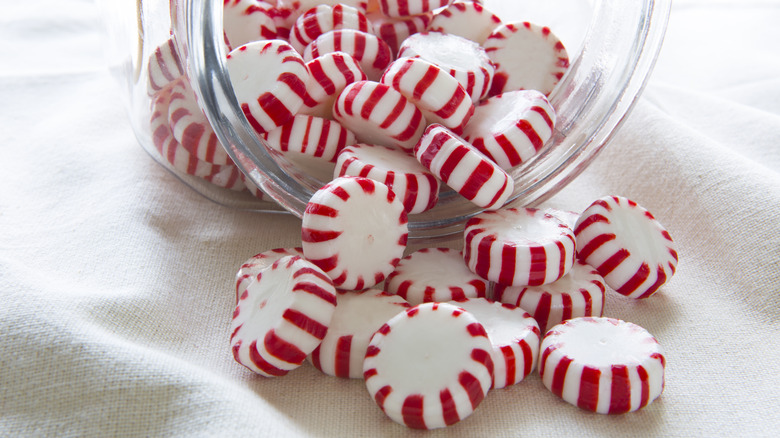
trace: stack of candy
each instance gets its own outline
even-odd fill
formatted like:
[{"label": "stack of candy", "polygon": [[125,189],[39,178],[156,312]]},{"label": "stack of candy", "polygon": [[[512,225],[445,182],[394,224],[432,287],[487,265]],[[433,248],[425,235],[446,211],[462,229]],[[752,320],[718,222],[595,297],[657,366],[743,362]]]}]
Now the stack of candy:
[{"label": "stack of candy", "polygon": [[464,224],[462,249],[426,248],[407,253],[407,205],[383,182],[359,176],[342,176],[331,181],[312,197],[303,216],[302,247],[273,249],[254,256],[241,267],[236,278],[236,304],[232,327],[231,344],[236,361],[263,376],[280,376],[301,365],[306,358],[323,373],[342,378],[364,379],[370,397],[390,419],[410,428],[431,429],[451,425],[471,415],[490,390],[518,384],[537,369],[545,388],[572,405],[597,413],[624,413],[639,410],[659,397],[664,387],[665,356],[657,340],[646,330],[630,322],[603,316],[608,289],[632,299],[648,299],[675,274],[678,256],[670,235],[651,213],[630,199],[612,195],[597,200],[581,213],[552,209],[504,208],[482,212]]},{"label": "stack of candy", "polygon": [[[265,378],[284,376],[307,361],[327,375],[364,380],[370,397],[391,420],[412,428],[429,429],[449,426],[471,415],[490,390],[518,384],[537,369],[544,385],[556,396],[587,411],[621,414],[645,407],[663,391],[665,358],[656,338],[635,324],[603,316],[607,289],[631,298],[645,299],[655,294],[676,270],[677,254],[669,234],[648,211],[626,198],[611,196],[597,200],[582,213],[503,207],[513,194],[513,180],[507,172],[538,154],[555,130],[556,114],[547,97],[568,69],[569,60],[563,45],[547,27],[525,22],[508,23],[476,1],[343,0],[339,1],[280,0],[274,4],[256,0],[225,0],[226,64],[240,108],[260,138],[293,162],[304,159],[318,163],[333,178],[311,197],[302,218],[301,248],[276,248],[251,257],[237,273],[230,343],[235,360]],[[191,91],[171,40],[156,51],[149,63],[149,90],[154,102],[152,123],[156,145],[176,168],[236,190],[248,186],[218,144]],[[444,184],[484,210],[464,224],[462,250],[435,247],[407,252],[408,216],[432,209]]]},{"label": "stack of candy", "polygon": [[[505,23],[478,1],[428,0],[349,0],[318,2],[303,0],[224,0],[223,20],[226,66],[239,104],[250,125],[272,150],[307,172],[325,181],[347,175],[368,176],[386,183],[407,205],[416,204],[407,213],[416,214],[434,208],[444,185],[481,208],[494,210],[503,206],[513,193],[514,181],[507,172],[538,154],[554,131],[556,115],[547,98],[568,68],[569,58],[562,44],[549,28],[526,22]],[[234,190],[249,190],[261,198],[265,194],[244,178],[219,144],[192,91],[173,36],[148,59],[148,90],[152,100],[152,121],[155,146],[175,169]],[[361,159],[353,159],[356,148]]]}]

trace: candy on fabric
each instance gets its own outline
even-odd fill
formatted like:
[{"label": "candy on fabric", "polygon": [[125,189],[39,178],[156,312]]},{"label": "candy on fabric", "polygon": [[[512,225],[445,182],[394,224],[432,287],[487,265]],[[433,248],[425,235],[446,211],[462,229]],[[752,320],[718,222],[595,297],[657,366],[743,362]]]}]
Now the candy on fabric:
[{"label": "candy on fabric", "polygon": [[382,146],[362,144],[356,144],[345,147],[339,154],[334,172],[334,177],[345,176],[357,176],[366,177],[384,183],[401,199],[408,214],[420,213],[434,207],[438,199],[439,187],[439,181],[412,156],[401,150]]},{"label": "candy on fabric", "polygon": [[301,365],[305,359],[320,343],[326,333],[336,307],[335,289],[332,282],[325,273],[313,264],[297,256],[286,256],[276,261],[269,267],[257,274],[257,279],[247,287],[246,293],[240,296],[234,312],[230,330],[230,342],[235,360],[256,373],[268,377],[282,376]]},{"label": "candy on fabric", "polygon": [[676,246],[669,233],[655,218],[649,211],[628,198],[617,196],[607,196],[594,201],[581,215],[574,229],[577,242],[577,255],[579,259],[592,266],[603,276],[606,283],[617,292],[631,298],[646,298],[651,296],[675,274],[678,261]]},{"label": "candy on fabric", "polygon": [[518,306],[529,312],[535,319],[543,332],[564,321],[577,317],[589,316],[602,317],[604,309],[606,287],[603,279],[596,270],[577,260],[570,271],[564,276],[555,282],[538,286],[509,286],[496,284],[494,288],[494,300]]},{"label": "candy on fabric", "polygon": [[353,29],[339,29],[324,33],[307,45],[303,53],[304,60],[309,61],[330,52],[345,52],[352,56],[357,62],[370,80],[377,80],[381,77],[382,73],[392,60],[392,53],[386,43],[373,34]]},{"label": "candy on fabric", "polygon": [[497,69],[490,91],[490,95],[496,95],[506,91],[522,89],[534,89],[546,95],[550,94],[569,67],[569,59],[566,50],[560,40],[551,32],[549,28],[526,22],[515,22],[504,24],[495,29],[482,46]]},{"label": "candy on fabric", "polygon": [[333,119],[333,106],[336,99],[346,86],[354,82],[366,80],[367,77],[358,63],[351,55],[343,52],[331,52],[322,55],[306,63],[312,79],[307,88],[307,94],[304,100],[304,106],[300,109],[300,114],[306,114]]},{"label": "candy on fabric", "polygon": [[399,295],[412,305],[416,305],[425,302],[444,302],[454,300],[485,297],[489,286],[488,282],[470,271],[464,264],[461,252],[453,249],[445,248],[422,248],[403,258],[388,277],[385,283],[385,290],[389,293]]},{"label": "candy on fabric", "polygon": [[255,41],[276,39],[278,35],[274,18],[274,6],[266,2],[258,0],[224,0],[223,7],[223,27],[227,44],[233,48]]},{"label": "candy on fabric", "polygon": [[318,158],[324,161],[335,161],[337,155],[345,146],[356,143],[354,134],[335,121],[307,115],[296,115],[293,119],[281,126],[267,133],[263,136],[271,147],[281,152],[294,152]]},{"label": "candy on fabric", "polygon": [[357,290],[371,287],[383,281],[399,262],[406,247],[408,235],[407,214],[402,203],[386,185],[367,178],[357,177],[338,177],[313,194],[304,212],[302,220],[302,246],[305,257],[319,267],[332,278],[334,285],[340,289]]},{"label": "candy on fabric", "polygon": [[365,32],[373,33],[373,28],[366,16],[360,9],[340,3],[335,5],[320,4],[308,10],[297,19],[290,35],[290,43],[300,53],[304,53],[305,47],[321,35],[332,30],[345,29],[353,29]]},{"label": "candy on fabric", "polygon": [[434,15],[428,27],[428,31],[446,33],[459,36],[475,42],[482,45],[497,27],[502,24],[500,18],[496,15],[477,2],[465,1],[456,1],[445,8],[439,11]]},{"label": "candy on fabric", "polygon": [[492,347],[484,328],[473,316],[461,308],[447,303],[424,303],[400,313],[392,318],[375,333],[369,345],[363,366],[365,383],[371,397],[388,417],[399,424],[418,429],[434,429],[453,424],[468,417],[480,404],[492,385],[493,363],[491,357]]},{"label": "candy on fabric", "polygon": [[425,121],[421,111],[410,102],[398,91],[387,85],[370,81],[361,81],[347,85],[338,98],[334,106],[334,118],[355,134],[358,140],[363,143],[383,145],[411,151],[422,135],[425,128]]},{"label": "candy on fabric", "polygon": [[399,91],[422,112],[428,123],[437,123],[449,128],[455,133],[460,135],[474,112],[474,106],[469,95],[460,83],[441,68],[420,58],[402,58],[392,62],[381,78],[380,82],[390,86]]},{"label": "candy on fabric", "polygon": [[252,283],[257,280],[257,275],[281,258],[288,256],[298,256],[303,257],[303,253],[301,248],[277,248],[268,250],[255,255],[244,262],[239,269],[236,274],[235,282],[236,302],[238,302],[239,298],[245,294],[248,286]]},{"label": "candy on fabric", "polygon": [[514,189],[514,182],[504,170],[461,138],[445,127],[437,124],[431,124],[426,130],[420,141],[415,148],[415,156],[423,166],[427,168],[443,182],[464,197],[480,207],[488,209],[496,209],[501,207],[508,199]]},{"label": "candy on fabric", "polygon": [[226,64],[237,100],[250,124],[260,135],[288,122],[302,106],[310,75],[302,58],[289,44],[280,40],[268,40],[249,43],[232,50],[227,56]]},{"label": "candy on fabric", "polygon": [[534,90],[511,91],[486,99],[479,103],[463,134],[463,138],[495,162],[503,169],[507,170],[528,160],[539,152],[552,135],[556,120],[556,113],[545,96]]},{"label": "candy on fabric", "polygon": [[359,379],[363,379],[363,363],[370,339],[377,330],[392,317],[411,306],[398,295],[392,295],[376,289],[368,289],[363,291],[337,292],[337,307],[327,333],[321,344],[309,355],[308,360],[323,373],[337,377]]},{"label": "candy on fabric", "polygon": [[421,32],[408,37],[401,45],[398,52],[398,57],[419,57],[439,66],[460,82],[471,97],[473,102],[477,102],[487,95],[495,70],[493,65],[484,49],[476,43],[458,36],[437,32]]},{"label": "candy on fabric", "polygon": [[632,323],[610,318],[581,317],[573,319],[552,328],[542,341],[539,371],[543,384],[552,392],[567,402],[585,410],[605,414],[615,414],[635,411],[646,406],[660,396],[664,387],[664,371],[666,361],[661,347],[653,336],[644,329]]},{"label": "candy on fabric", "polygon": [[554,282],[570,271],[574,263],[575,241],[573,231],[556,217],[531,208],[508,208],[495,211],[483,212],[467,221],[464,232],[464,259],[469,269],[484,278],[497,283],[514,286],[532,285],[536,286]]},{"label": "candy on fabric", "polygon": [[494,365],[493,389],[500,389],[520,382],[536,368],[541,338],[539,327],[536,321],[523,309],[510,304],[489,301],[484,298],[470,298],[451,302],[471,313],[484,326],[492,346],[492,358]]}]

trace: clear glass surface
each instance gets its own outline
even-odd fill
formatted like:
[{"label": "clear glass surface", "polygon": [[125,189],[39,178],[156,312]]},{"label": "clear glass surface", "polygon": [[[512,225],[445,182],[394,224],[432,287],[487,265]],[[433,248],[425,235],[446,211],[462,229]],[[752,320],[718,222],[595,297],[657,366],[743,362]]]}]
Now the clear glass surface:
[{"label": "clear glass surface", "polygon": [[[324,182],[292,166],[283,158],[272,153],[248,124],[236,101],[225,66],[225,50],[222,41],[222,2],[202,0],[163,1],[121,0],[98,0],[107,28],[107,53],[112,70],[120,83],[131,123],[141,145],[158,162],[203,196],[223,206],[260,212],[288,212],[300,218],[310,197]],[[567,47],[571,66],[550,97],[558,117],[554,134],[539,155],[509,172],[515,181],[515,189],[507,206],[533,206],[551,197],[576,178],[612,138],[643,90],[662,44],[672,0],[524,0],[486,0],[482,3],[506,21],[528,21],[550,27]],[[170,36],[172,30],[177,40],[179,55],[184,61],[190,82],[208,119],[222,144],[245,175],[274,200],[259,200],[251,195],[219,188],[201,179],[177,171],[158,153],[152,143],[150,129],[150,99],[146,92],[145,68],[149,54]],[[445,187],[436,207],[427,212],[410,216],[410,237],[428,239],[446,238],[460,233],[464,222],[482,210]]]}]

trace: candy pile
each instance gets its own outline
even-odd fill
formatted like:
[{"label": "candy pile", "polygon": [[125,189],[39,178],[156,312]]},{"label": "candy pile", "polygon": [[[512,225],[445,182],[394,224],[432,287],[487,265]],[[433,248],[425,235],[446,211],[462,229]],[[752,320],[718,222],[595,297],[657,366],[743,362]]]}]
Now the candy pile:
[{"label": "candy pile", "polygon": [[[526,22],[505,23],[479,1],[427,0],[347,0],[319,2],[304,0],[224,0],[223,19],[226,65],[239,105],[258,136],[266,141],[271,149],[301,169],[325,181],[342,176],[368,176],[389,186],[413,215],[431,209],[436,205],[442,183],[483,209],[498,209],[512,196],[514,181],[506,172],[535,156],[553,134],[556,115],[547,98],[568,68],[568,54],[560,41],[549,28]],[[233,190],[247,189],[260,198],[265,194],[246,179],[223,150],[197,102],[172,37],[148,58],[148,92],[152,99],[152,139],[162,155],[175,169]]]},{"label": "candy pile", "polygon": [[490,390],[520,383],[537,368],[543,383],[553,394],[585,410],[601,413],[623,413],[638,410],[655,400],[663,391],[665,358],[655,337],[635,324],[603,316],[607,288],[636,300],[651,297],[675,272],[678,257],[671,236],[647,210],[627,198],[611,196],[596,200],[581,214],[553,209],[503,208],[478,214],[464,225],[462,251],[446,248],[423,248],[404,256],[407,240],[407,207],[386,184],[357,175],[336,178],[313,195],[303,216],[302,247],[269,250],[253,257],[238,270],[231,340],[235,360],[262,376],[281,376],[302,364],[306,358],[324,374],[363,380],[372,399],[390,419],[411,428],[430,429],[448,426],[470,416]]}]

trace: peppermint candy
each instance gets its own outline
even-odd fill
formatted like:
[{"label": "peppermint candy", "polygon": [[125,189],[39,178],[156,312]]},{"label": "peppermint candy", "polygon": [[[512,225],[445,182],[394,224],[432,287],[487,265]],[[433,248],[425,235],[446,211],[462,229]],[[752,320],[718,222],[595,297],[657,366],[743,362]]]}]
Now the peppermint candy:
[{"label": "peppermint candy", "polygon": [[551,283],[559,279],[569,272],[574,262],[575,243],[574,234],[571,229],[555,217],[530,208],[509,208],[500,210],[484,212],[467,221],[464,232],[464,259],[471,270],[485,279],[501,284],[515,286],[531,285],[535,286]]},{"label": "peppermint candy", "polygon": [[392,317],[410,307],[408,303],[399,296],[391,295],[375,288],[362,291],[341,292],[337,294],[337,306],[327,333],[321,344],[312,352],[308,359],[316,368],[328,375],[344,378],[363,379],[363,363],[370,340],[374,333]]},{"label": "peppermint candy", "polygon": [[399,262],[406,247],[408,234],[407,215],[402,203],[386,185],[367,178],[357,177],[341,177],[335,179],[314,194],[305,209],[302,222],[302,246],[305,257],[324,271],[333,281],[334,285],[342,289],[357,290],[371,287],[383,281]]},{"label": "peppermint candy", "polygon": [[276,39],[278,37],[276,25],[274,18],[274,6],[266,2],[257,0],[224,0],[223,7],[223,25],[226,43],[233,48],[255,41]]},{"label": "peppermint candy", "polygon": [[308,45],[307,45],[303,53],[304,60],[309,61],[329,52],[344,52],[349,54],[358,62],[362,69],[370,80],[377,80],[381,77],[382,73],[392,60],[392,56],[389,46],[373,34],[353,29],[340,29],[324,33]]},{"label": "peppermint candy", "polygon": [[581,215],[574,229],[577,241],[577,257],[597,270],[612,289],[625,296],[642,299],[651,296],[672,277],[676,270],[678,256],[675,245],[669,233],[655,218],[649,211],[628,198],[617,196],[607,196],[594,201]]},{"label": "peppermint candy", "polygon": [[602,277],[592,267],[576,260],[570,272],[555,282],[539,286],[509,286],[496,284],[493,291],[495,300],[521,307],[530,313],[538,323],[544,333],[555,325],[576,317],[592,316],[599,317],[603,316],[606,286]]},{"label": "peppermint candy", "polygon": [[416,305],[426,302],[444,302],[454,300],[485,297],[489,286],[488,282],[470,271],[464,264],[462,255],[459,251],[447,248],[422,248],[403,258],[388,277],[385,283],[385,290],[390,293],[399,295],[412,305]]},{"label": "peppermint candy", "polygon": [[374,34],[387,43],[390,48],[393,55],[397,54],[401,44],[405,39],[414,34],[420,32],[425,31],[430,22],[432,17],[432,13],[426,13],[417,15],[402,17],[389,17],[378,12],[374,12],[367,15],[374,28]]},{"label": "peppermint candy", "polygon": [[236,274],[236,285],[235,289],[236,295],[236,302],[247,293],[247,289],[250,284],[257,280],[257,276],[264,270],[280,259],[287,256],[296,256],[303,257],[303,253],[301,248],[276,248],[255,255],[243,263]]},{"label": "peppermint candy", "polygon": [[599,318],[584,317],[573,319],[552,328],[542,341],[539,371],[543,384],[554,394],[571,404],[589,411],[605,414],[614,414],[635,411],[648,405],[660,395],[664,387],[664,373],[666,361],[662,349],[656,339],[644,329],[632,323],[610,318]]},{"label": "peppermint candy", "polygon": [[197,159],[220,165],[233,164],[233,162],[217,138],[208,120],[198,104],[193,90],[187,81],[177,81],[173,87],[168,110],[168,119],[174,138],[189,152],[194,155]]},{"label": "peppermint candy", "polygon": [[330,279],[316,266],[297,256],[287,256],[276,261],[268,268],[257,274],[257,280],[248,286],[246,293],[241,295],[233,313],[230,342],[235,360],[256,373],[268,377],[282,376],[301,365],[307,356],[318,346],[325,335],[335,310],[336,302],[335,289]]},{"label": "peppermint candy", "polygon": [[289,122],[265,134],[264,138],[272,148],[281,152],[294,152],[327,161],[335,161],[337,155],[344,147],[355,142],[354,134],[335,121],[307,115],[297,115]]},{"label": "peppermint candy", "polygon": [[307,45],[314,41],[321,35],[327,32],[340,29],[353,29],[365,32],[373,33],[373,28],[364,13],[360,9],[341,3],[333,5],[320,4],[308,10],[297,19],[290,35],[290,43],[298,52],[303,53]]},{"label": "peppermint candy", "polygon": [[445,8],[437,12],[433,17],[428,27],[428,31],[445,33],[459,36],[475,42],[482,45],[498,26],[502,24],[500,18],[496,15],[477,2],[465,1],[456,1]]},{"label": "peppermint candy", "polygon": [[365,383],[371,397],[391,420],[411,428],[430,429],[445,427],[468,417],[480,404],[492,385],[493,363],[491,357],[492,347],[483,326],[470,314],[461,308],[447,303],[423,303],[393,317],[374,334],[368,347],[363,366]]},{"label": "peppermint candy", "polygon": [[354,57],[344,52],[331,52],[320,56],[306,63],[307,68],[312,78],[307,87],[307,94],[304,100],[304,104],[299,113],[313,115],[328,118],[333,118],[333,107],[336,99],[346,86],[354,82],[363,81],[368,78]]},{"label": "peppermint candy", "polygon": [[154,96],[176,80],[184,76],[184,70],[177,52],[175,37],[171,36],[162,44],[154,49],[148,60],[147,75],[148,79],[147,88],[147,92],[149,96]]},{"label": "peppermint candy", "polygon": [[422,138],[415,148],[414,153],[419,162],[455,191],[473,203],[486,209],[498,209],[507,201],[513,190],[514,182],[505,171],[467,142],[445,127],[432,123],[426,130]]}]

